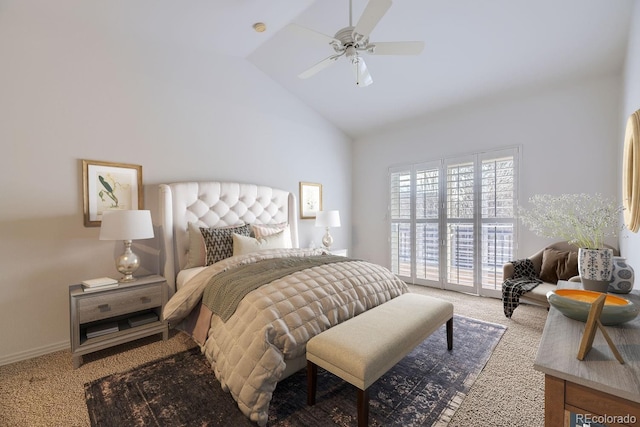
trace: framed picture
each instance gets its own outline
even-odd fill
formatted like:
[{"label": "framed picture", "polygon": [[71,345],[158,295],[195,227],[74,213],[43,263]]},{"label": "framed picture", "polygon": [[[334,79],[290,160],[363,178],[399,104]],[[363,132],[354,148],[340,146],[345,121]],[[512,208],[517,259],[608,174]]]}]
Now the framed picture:
[{"label": "framed picture", "polygon": [[592,347],[596,331],[598,328],[598,324],[605,302],[606,294],[603,294],[595,300],[591,305],[583,336],[579,347],[579,351],[577,357],[578,360],[583,360]]},{"label": "framed picture", "polygon": [[620,364],[624,364],[624,360],[600,320],[607,294],[603,292],[591,305],[582,339],[579,348],[577,359],[581,361],[585,358],[587,353],[591,350],[597,329],[599,328],[612,352]]},{"label": "framed picture", "polygon": [[83,180],[84,222],[85,227],[95,227],[101,225],[102,213],[106,210],[138,210],[143,208],[142,181],[142,166],[137,165],[86,160],[82,160]]},{"label": "framed picture", "polygon": [[316,217],[316,213],[322,210],[322,185],[316,183],[300,182],[300,215],[301,219],[312,219]]}]

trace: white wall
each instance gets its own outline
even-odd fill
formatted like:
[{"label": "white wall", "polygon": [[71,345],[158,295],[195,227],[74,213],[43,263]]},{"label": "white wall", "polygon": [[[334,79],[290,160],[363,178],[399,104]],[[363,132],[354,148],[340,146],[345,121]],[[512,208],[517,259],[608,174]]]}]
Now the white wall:
[{"label": "white wall", "polygon": [[[640,2],[636,1],[634,6],[627,51],[627,55],[624,73],[623,105],[620,123],[619,154],[621,160],[624,146],[624,133],[628,117],[635,111],[640,109]],[[635,289],[640,288],[638,284],[640,281],[640,234],[632,233],[625,229],[621,234],[620,243],[621,255],[626,257],[628,262],[636,270],[636,280]],[[620,181],[619,186],[619,194],[622,194],[622,185]],[[621,168],[622,162],[619,163]]]},{"label": "white wall", "polygon": [[[597,192],[613,195],[617,194],[619,175],[617,168],[620,94],[620,77],[616,75],[562,82],[526,92],[508,94],[492,99],[487,99],[405,123],[387,131],[356,140],[353,146],[353,255],[388,266],[388,224],[386,219],[388,200],[388,167],[394,165],[420,162],[520,144],[522,150],[520,200],[523,204],[535,193],[566,193]],[[518,255],[525,256],[536,251],[547,242],[520,226]]]},{"label": "white wall", "polygon": [[[122,242],[98,241],[99,228],[84,228],[80,158],[142,165],[146,208],[157,209],[157,183],[191,180],[234,180],[274,186],[298,193],[298,181],[323,183],[325,209],[340,209],[344,224],[350,223],[351,152],[350,139],[242,59],[222,56],[213,52],[187,51],[167,45],[147,43],[121,35],[117,28],[105,27],[98,14],[87,13],[87,3],[14,1],[0,6],[0,137],[1,148],[0,165],[0,365],[69,346],[68,286],[89,277],[115,276],[114,255],[121,252]],[[134,243],[144,255],[143,269],[154,273],[158,271],[158,241],[151,240]],[[306,247],[312,239],[319,245],[323,231],[307,220],[300,222],[300,244]],[[349,247],[350,229],[345,227],[332,231],[336,247]]]}]

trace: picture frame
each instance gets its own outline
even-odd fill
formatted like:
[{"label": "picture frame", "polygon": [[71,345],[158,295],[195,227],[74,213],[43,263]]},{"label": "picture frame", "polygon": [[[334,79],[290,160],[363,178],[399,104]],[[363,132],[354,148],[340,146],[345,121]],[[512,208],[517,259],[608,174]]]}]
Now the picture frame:
[{"label": "picture frame", "polygon": [[620,364],[624,364],[624,360],[611,339],[608,333],[600,321],[601,314],[605,305],[606,293],[602,293],[591,305],[586,323],[584,332],[581,340],[577,357],[578,360],[583,361],[592,347],[596,332],[599,328],[613,354]]},{"label": "picture frame", "polygon": [[300,219],[315,219],[317,212],[322,210],[322,185],[318,183],[302,182],[299,183],[300,201]]},{"label": "picture frame", "polygon": [[123,210],[139,210],[143,208],[142,165],[98,161],[82,159],[83,196],[84,222],[85,227],[97,227],[101,225],[102,213],[106,210],[118,209]]},{"label": "picture frame", "polygon": [[604,293],[592,303],[589,312],[588,318],[585,325],[585,329],[583,335],[579,348],[578,357],[577,355],[578,360],[583,360],[591,348],[595,337],[596,331],[598,328],[598,323],[605,303],[606,295]]}]

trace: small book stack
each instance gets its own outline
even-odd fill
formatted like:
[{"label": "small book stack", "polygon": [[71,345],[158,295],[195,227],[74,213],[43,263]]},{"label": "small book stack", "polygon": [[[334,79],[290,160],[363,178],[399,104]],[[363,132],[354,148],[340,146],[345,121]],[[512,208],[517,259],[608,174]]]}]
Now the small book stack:
[{"label": "small book stack", "polygon": [[154,322],[158,320],[158,315],[153,312],[148,312],[128,319],[128,322],[131,327],[135,327]]},{"label": "small book stack", "polygon": [[102,290],[112,288],[118,287],[118,280],[107,277],[101,277],[103,278],[90,279],[82,281],[83,292],[90,292]]},{"label": "small book stack", "polygon": [[118,322],[113,322],[101,323],[87,328],[86,335],[88,339],[93,338],[112,333],[120,331],[119,330]]}]

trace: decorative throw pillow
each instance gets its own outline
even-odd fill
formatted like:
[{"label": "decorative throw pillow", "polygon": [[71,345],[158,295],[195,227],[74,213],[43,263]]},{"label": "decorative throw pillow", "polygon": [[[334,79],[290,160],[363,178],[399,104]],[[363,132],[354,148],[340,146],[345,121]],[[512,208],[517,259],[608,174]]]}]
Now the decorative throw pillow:
[{"label": "decorative throw pillow", "polygon": [[292,248],[290,228],[288,223],[280,223],[278,224],[252,224],[251,228],[256,239],[260,239],[269,236],[283,232],[284,244],[283,248]]},{"label": "decorative throw pillow", "polygon": [[203,237],[199,227],[190,222],[188,223],[189,249],[187,255],[187,262],[184,269],[205,266],[206,260],[206,249]]},{"label": "decorative throw pillow", "polygon": [[235,256],[267,249],[271,249],[284,248],[285,240],[283,231],[276,234],[258,239],[244,236],[234,233],[232,237],[233,239],[233,255]]},{"label": "decorative throw pillow", "polygon": [[542,263],[540,277],[545,282],[556,284],[560,280],[566,280],[578,274],[577,263],[577,253],[570,251],[561,251],[551,248],[546,248],[543,252]]},{"label": "decorative throw pillow", "polygon": [[570,251],[567,258],[563,263],[559,263],[557,267],[557,272],[558,280],[568,280],[575,276],[579,275],[578,268],[578,253],[576,252]]},{"label": "decorative throw pillow", "polygon": [[233,239],[232,237],[233,233],[249,237],[250,233],[250,228],[249,223],[238,227],[220,228],[205,228],[201,227],[200,230],[204,239],[206,250],[206,266],[211,265],[223,259],[231,257],[233,254]]}]

